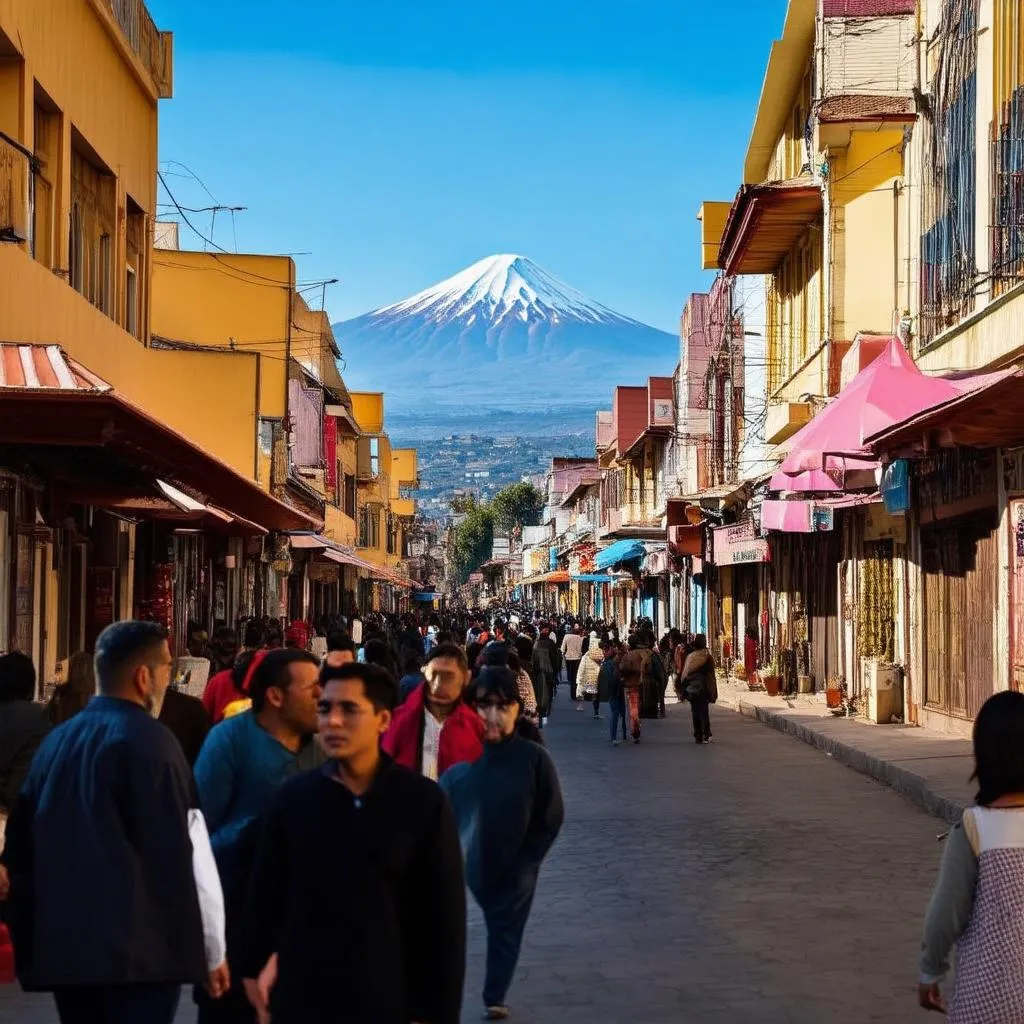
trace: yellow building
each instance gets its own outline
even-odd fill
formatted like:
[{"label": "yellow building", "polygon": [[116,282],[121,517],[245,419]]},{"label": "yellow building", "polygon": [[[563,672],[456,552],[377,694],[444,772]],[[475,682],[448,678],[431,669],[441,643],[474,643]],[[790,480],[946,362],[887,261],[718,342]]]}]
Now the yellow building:
[{"label": "yellow building", "polygon": [[[361,433],[357,441],[358,529],[357,551],[361,557],[385,570],[389,583],[410,584],[404,563],[406,530],[415,514],[415,501],[402,494],[403,489],[415,487],[419,479],[416,449],[393,449],[385,428],[384,395],[378,392],[351,392],[353,415]],[[369,599],[374,607],[384,607],[378,587]]]},{"label": "yellow building", "polygon": [[[908,198],[904,185],[904,135],[915,124],[916,61],[912,45],[917,33],[914,0],[878,0],[878,16],[849,18],[841,0],[822,0],[822,17],[818,17],[818,0],[789,0],[782,37],[773,44],[745,160],[742,184],[733,203],[708,203],[701,209],[703,265],[733,275],[764,275],[766,291],[767,337],[768,443],[780,443],[807,422],[813,411],[812,400],[836,394],[843,376],[842,361],[859,335],[894,334],[906,301],[908,238],[898,226],[907,216]],[[846,366],[855,372],[878,352],[859,345]]]},{"label": "yellow building", "polygon": [[256,486],[253,440],[257,414],[257,360],[233,352],[166,348],[151,336],[153,229],[156,207],[158,102],[171,93],[172,37],[156,28],[142,0],[0,0],[0,339],[0,435],[4,439],[0,493],[0,649],[16,648],[33,654],[44,682],[54,680],[68,654],[91,645],[101,627],[117,618],[145,614],[167,624],[178,647],[195,617],[230,620],[245,592],[246,544],[272,530],[302,529],[312,521]]}]

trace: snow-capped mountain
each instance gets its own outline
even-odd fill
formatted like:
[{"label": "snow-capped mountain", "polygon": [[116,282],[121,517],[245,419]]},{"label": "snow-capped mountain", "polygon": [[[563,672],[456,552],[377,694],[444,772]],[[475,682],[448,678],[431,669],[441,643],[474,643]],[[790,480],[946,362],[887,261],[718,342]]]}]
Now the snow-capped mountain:
[{"label": "snow-capped mountain", "polygon": [[570,287],[524,256],[500,255],[484,259],[451,277],[404,300],[333,326],[343,355],[345,380],[353,390],[383,390],[392,411],[437,410],[441,407],[519,410],[608,405],[615,384],[644,382],[649,375],[670,375],[678,358],[678,341],[674,336],[621,315]]}]

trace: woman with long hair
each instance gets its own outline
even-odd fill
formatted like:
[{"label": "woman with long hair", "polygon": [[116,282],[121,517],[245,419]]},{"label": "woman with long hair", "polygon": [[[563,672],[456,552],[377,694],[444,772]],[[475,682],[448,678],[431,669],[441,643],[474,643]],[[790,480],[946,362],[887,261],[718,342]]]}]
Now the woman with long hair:
[{"label": "woman with long hair", "polygon": [[[924,1009],[948,1013],[949,1024],[968,1024],[1024,1020],[1024,782],[1024,693],[1006,690],[990,697],[980,709],[973,728],[975,774],[979,787],[975,806],[968,808],[947,838],[940,872],[926,917],[921,952],[918,1001]],[[948,1008],[940,990],[954,944],[957,948],[956,977]]]}]

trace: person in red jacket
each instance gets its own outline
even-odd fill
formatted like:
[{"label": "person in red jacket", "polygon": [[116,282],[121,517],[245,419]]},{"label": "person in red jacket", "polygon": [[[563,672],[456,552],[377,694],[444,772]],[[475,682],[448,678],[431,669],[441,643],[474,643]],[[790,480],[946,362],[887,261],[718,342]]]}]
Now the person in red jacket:
[{"label": "person in red jacket", "polygon": [[477,761],[483,751],[483,725],[479,715],[463,701],[464,690],[470,679],[470,672],[465,653],[453,644],[441,644],[433,649],[423,671],[426,681],[411,692],[403,704],[394,711],[390,726],[382,741],[383,750],[398,763],[436,781],[449,768],[457,763]]}]

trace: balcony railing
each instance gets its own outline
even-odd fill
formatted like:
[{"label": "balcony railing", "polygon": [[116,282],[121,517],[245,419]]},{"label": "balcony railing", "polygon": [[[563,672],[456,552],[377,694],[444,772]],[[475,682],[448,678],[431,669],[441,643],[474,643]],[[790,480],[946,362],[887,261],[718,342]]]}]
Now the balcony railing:
[{"label": "balcony railing", "polygon": [[34,186],[33,159],[29,151],[4,133],[0,132],[0,242],[21,243],[30,239],[33,215]]},{"label": "balcony railing", "polygon": [[171,95],[173,76],[173,64],[171,34],[158,29],[142,0],[100,0],[101,4],[109,10],[129,44],[153,79],[159,96],[166,98]]}]

